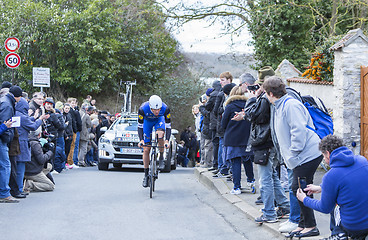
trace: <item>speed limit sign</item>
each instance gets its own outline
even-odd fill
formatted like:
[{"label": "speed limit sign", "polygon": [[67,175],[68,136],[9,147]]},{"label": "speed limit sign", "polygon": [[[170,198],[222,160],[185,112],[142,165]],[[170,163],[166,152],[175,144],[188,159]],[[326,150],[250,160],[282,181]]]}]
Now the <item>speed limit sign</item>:
[{"label": "speed limit sign", "polygon": [[8,53],[10,54],[6,55],[5,60],[5,64],[10,68],[17,68],[20,64],[21,60],[19,55],[15,53]]},{"label": "speed limit sign", "polygon": [[6,39],[4,45],[5,45],[5,49],[10,52],[14,52],[18,50],[20,47],[20,43],[19,39],[18,39],[15,37],[11,37]]}]

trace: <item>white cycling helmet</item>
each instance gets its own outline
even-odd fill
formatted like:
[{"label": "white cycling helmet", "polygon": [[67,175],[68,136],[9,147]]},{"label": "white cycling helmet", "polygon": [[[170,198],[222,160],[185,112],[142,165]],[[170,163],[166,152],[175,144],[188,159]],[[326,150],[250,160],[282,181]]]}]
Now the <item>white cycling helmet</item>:
[{"label": "white cycling helmet", "polygon": [[151,109],[160,109],[162,106],[162,101],[160,97],[156,95],[152,95],[149,99],[149,105]]}]

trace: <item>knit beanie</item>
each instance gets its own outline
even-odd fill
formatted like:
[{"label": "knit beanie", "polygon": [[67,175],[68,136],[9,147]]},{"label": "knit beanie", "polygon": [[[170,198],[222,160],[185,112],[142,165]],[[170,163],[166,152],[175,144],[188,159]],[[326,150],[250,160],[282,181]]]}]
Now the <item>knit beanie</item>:
[{"label": "knit beanie", "polygon": [[22,96],[22,92],[23,92],[21,88],[18,86],[12,86],[11,88],[10,86],[9,92],[13,94],[15,98],[16,97],[20,97]]},{"label": "knit beanie", "polygon": [[1,88],[11,88],[12,86],[12,84],[10,82],[6,81],[5,80],[2,84]]},{"label": "knit beanie", "polygon": [[230,83],[226,85],[223,87],[223,92],[227,95],[229,95],[232,89],[232,88],[236,86],[236,84],[232,83]]}]

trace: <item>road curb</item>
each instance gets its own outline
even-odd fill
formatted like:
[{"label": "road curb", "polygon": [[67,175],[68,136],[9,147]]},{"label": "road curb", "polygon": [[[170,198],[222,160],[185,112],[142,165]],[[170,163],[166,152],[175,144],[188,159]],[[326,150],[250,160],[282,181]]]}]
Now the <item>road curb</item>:
[{"label": "road curb", "polygon": [[[245,214],[248,218],[253,219],[260,216],[261,212],[256,208],[248,203],[238,196],[230,194],[231,189],[230,189],[228,184],[226,183],[226,179],[213,179],[213,174],[206,169],[198,167],[194,168],[194,174],[197,179],[204,185],[209,189],[214,190]],[[286,236],[278,231],[279,225],[278,223],[265,223],[261,225],[268,231],[280,236],[284,237]],[[308,240],[314,240],[321,239],[322,235],[317,237],[308,237]],[[259,224],[255,223],[255,227]]]}]

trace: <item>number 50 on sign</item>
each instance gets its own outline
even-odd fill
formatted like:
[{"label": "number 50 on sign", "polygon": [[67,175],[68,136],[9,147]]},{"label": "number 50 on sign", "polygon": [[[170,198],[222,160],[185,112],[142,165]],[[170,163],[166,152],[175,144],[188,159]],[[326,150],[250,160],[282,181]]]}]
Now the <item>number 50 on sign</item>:
[{"label": "number 50 on sign", "polygon": [[17,68],[20,64],[21,60],[19,55],[15,53],[8,53],[10,54],[6,55],[5,60],[5,64],[10,68]]}]

